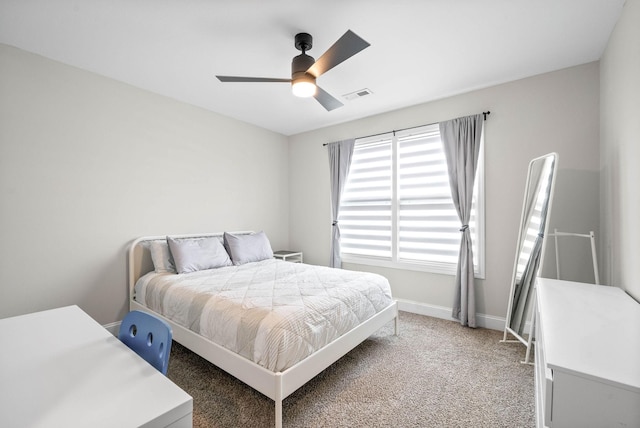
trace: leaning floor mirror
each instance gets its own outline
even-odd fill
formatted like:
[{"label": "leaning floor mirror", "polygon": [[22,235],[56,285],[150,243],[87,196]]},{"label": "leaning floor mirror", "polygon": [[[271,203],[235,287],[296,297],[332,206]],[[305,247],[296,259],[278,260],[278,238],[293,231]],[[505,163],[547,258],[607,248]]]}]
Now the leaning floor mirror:
[{"label": "leaning floor mirror", "polygon": [[[503,342],[521,342],[528,347],[525,362],[528,362],[531,344],[533,324],[532,307],[535,297],[535,280],[542,267],[545,249],[545,237],[548,227],[553,197],[558,158],[557,153],[551,153],[532,160],[529,164],[514,265],[504,333]],[[507,340],[510,334],[516,339]]]}]

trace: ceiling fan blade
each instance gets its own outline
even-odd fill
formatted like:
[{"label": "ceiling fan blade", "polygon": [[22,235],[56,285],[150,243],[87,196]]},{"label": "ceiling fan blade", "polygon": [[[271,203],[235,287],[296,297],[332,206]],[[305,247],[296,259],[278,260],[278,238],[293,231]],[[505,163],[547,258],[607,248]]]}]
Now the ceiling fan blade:
[{"label": "ceiling fan blade", "polygon": [[327,111],[331,111],[344,105],[338,100],[318,86],[316,86],[317,90],[314,97]]},{"label": "ceiling fan blade", "polygon": [[316,77],[317,77],[338,65],[364,49],[371,45],[349,29],[345,34],[332,45],[307,71],[309,73]]},{"label": "ceiling fan blade", "polygon": [[250,77],[226,76],[215,76],[222,82],[283,82],[290,83],[291,79],[272,78]]}]

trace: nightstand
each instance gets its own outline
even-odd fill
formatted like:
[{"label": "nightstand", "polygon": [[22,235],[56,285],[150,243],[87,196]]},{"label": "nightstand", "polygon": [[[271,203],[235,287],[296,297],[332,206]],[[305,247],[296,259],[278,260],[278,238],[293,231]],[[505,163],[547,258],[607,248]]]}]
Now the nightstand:
[{"label": "nightstand", "polygon": [[274,251],[274,257],[281,260],[296,263],[303,263],[303,252],[284,250]]}]

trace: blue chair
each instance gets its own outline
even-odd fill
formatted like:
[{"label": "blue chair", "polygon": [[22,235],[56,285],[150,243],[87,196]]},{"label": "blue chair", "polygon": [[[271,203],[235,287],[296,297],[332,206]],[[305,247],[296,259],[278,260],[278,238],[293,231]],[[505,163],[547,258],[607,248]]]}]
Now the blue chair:
[{"label": "blue chair", "polygon": [[169,359],[172,341],[172,331],[170,325],[165,321],[149,313],[140,311],[131,311],[126,315],[121,324],[118,336],[120,340],[164,375],[166,375]]}]

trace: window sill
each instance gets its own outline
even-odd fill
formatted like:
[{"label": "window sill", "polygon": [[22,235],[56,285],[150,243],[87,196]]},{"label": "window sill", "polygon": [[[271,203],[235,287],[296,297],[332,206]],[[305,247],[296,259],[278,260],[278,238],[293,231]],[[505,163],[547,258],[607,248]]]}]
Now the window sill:
[{"label": "window sill", "polygon": [[[350,255],[342,255],[342,262],[346,263],[371,266],[389,268],[401,270],[406,270],[445,275],[455,276],[457,272],[457,266],[443,263],[423,263],[417,262],[413,263],[404,261],[400,262],[382,258]],[[484,279],[484,275],[481,275],[477,270],[473,276],[477,279]]]}]

